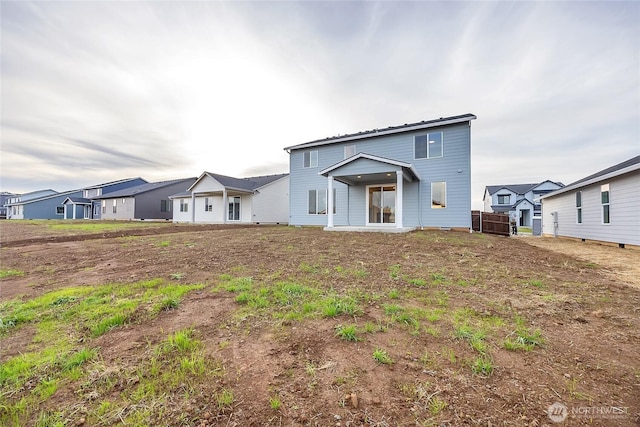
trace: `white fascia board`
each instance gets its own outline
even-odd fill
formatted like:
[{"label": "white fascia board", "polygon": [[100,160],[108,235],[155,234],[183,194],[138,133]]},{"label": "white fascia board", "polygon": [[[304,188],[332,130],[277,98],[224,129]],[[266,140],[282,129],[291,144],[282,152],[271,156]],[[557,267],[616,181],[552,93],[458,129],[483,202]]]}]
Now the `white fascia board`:
[{"label": "white fascia board", "polygon": [[196,186],[201,180],[204,176],[208,176],[215,180],[214,178],[210,176],[208,172],[203,172],[195,181],[187,190],[187,191],[191,192],[194,186]]},{"label": "white fascia board", "polygon": [[467,122],[476,119],[475,115],[429,123],[421,123],[406,127],[391,129],[386,129],[371,131],[366,131],[362,134],[353,134],[342,137],[330,138],[287,147],[283,149],[287,151],[314,147],[344,142],[364,139],[388,135],[408,132],[448,125]]},{"label": "white fascia board", "polygon": [[409,163],[372,155],[365,153],[359,153],[355,155],[331,166],[319,172],[317,174],[326,176],[332,171],[357,160],[363,158],[383,163],[401,167],[402,168],[410,170],[417,180],[421,180],[417,172],[413,166]]},{"label": "white fascia board", "polygon": [[587,181],[580,182],[576,184],[571,184],[560,189],[554,191],[545,195],[539,197],[539,199],[543,199],[556,196],[564,193],[570,191],[580,188],[588,186],[596,183],[614,178],[618,176],[626,174],[632,172],[636,170],[640,170],[640,163],[638,163],[616,171],[612,172],[611,173],[593,178]]}]

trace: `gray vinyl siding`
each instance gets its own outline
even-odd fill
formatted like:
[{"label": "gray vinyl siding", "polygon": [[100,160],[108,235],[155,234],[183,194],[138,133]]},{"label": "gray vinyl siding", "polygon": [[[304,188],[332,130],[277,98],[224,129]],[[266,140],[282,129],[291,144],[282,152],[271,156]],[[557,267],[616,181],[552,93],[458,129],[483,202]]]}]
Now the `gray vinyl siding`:
[{"label": "gray vinyl siding", "polygon": [[[404,180],[403,222],[405,226],[444,227],[457,227],[470,228],[471,193],[470,186],[470,127],[468,122],[429,129],[429,133],[442,131],[444,144],[443,149],[443,157],[431,159],[414,159],[414,136],[426,133],[425,131],[403,133],[360,140],[355,143],[357,153],[363,153],[412,164],[419,176],[420,182],[411,183]],[[344,160],[344,146],[355,144],[350,141],[305,149],[293,149],[290,154],[290,225],[327,225],[327,215],[308,215],[308,189],[327,189],[327,178],[320,176],[317,172]],[[348,192],[345,184],[334,182],[337,193],[337,212],[334,218],[334,225],[364,225],[366,213],[365,200],[365,187],[351,186]],[[447,207],[443,209],[431,209],[431,182],[447,182]],[[303,152],[318,150],[318,166],[314,168],[303,168]],[[349,167],[368,164],[359,160],[345,167]],[[383,170],[390,173],[398,168],[390,165]],[[347,197],[350,204],[347,210]]]},{"label": "gray vinyl siding", "polygon": [[[640,245],[640,171],[631,173],[603,181],[547,198],[542,199],[543,234],[554,235],[552,212],[558,212],[558,235],[588,240],[594,240],[607,242]],[[601,184],[610,184],[610,224],[602,224]],[[582,224],[577,224],[576,191],[582,191]]]}]

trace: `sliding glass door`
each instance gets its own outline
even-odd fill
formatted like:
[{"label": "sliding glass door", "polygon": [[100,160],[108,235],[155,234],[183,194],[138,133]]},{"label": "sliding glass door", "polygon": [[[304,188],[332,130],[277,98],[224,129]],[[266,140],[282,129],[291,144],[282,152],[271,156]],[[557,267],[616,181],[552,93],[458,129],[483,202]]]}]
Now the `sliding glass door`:
[{"label": "sliding glass door", "polygon": [[367,225],[390,224],[395,224],[396,185],[367,186],[368,212]]}]

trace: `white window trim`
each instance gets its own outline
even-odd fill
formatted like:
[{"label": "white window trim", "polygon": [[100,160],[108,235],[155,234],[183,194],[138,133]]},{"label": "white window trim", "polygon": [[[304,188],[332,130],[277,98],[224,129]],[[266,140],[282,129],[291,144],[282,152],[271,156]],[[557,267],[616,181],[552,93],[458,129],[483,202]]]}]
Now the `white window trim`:
[{"label": "white window trim", "polygon": [[[318,213],[318,196],[319,192],[324,191],[325,194],[326,208],[328,212],[328,189],[316,189],[312,188],[307,190],[307,200],[306,211],[308,215],[312,215],[316,216],[323,215],[327,215],[327,213]],[[316,191],[316,213],[309,213],[309,191]],[[337,190],[336,188],[333,189],[334,195],[333,206],[334,216],[337,212]]]},{"label": "white window trim", "polygon": [[[430,203],[431,209],[436,209],[440,210],[447,209],[448,205],[447,196],[447,182],[445,181],[433,181],[435,182],[431,182],[430,189],[431,190],[430,197]],[[444,202],[445,206],[444,207],[440,206],[434,206],[433,201],[433,185],[436,184],[441,184],[439,183],[444,183]]]},{"label": "white window trim", "polygon": [[[582,205],[583,193],[582,191],[578,191],[574,194],[576,194],[576,201],[575,199],[576,207],[576,224],[578,225],[582,225],[583,221],[582,214]],[[577,205],[577,195],[580,194],[580,206]]]},{"label": "white window trim", "polygon": [[[601,185],[600,193],[601,215],[601,224],[607,226],[611,225],[611,193],[610,186],[608,183],[606,184]],[[604,206],[608,206],[609,214],[609,222],[604,223]],[[602,193],[606,191],[608,194],[608,202],[603,204],[602,199]]]},{"label": "white window trim", "polygon": [[[414,135],[413,142],[413,154],[414,160],[421,160],[438,159],[444,157],[444,135],[442,130],[438,132],[432,132],[426,134],[427,138],[427,150],[426,157],[417,158],[415,157],[416,151],[415,147],[416,141],[416,137],[426,135],[422,133],[418,135]],[[441,133],[441,147],[442,145],[441,155],[436,157],[430,156],[429,143],[429,134]]]},{"label": "white window trim", "polygon": [[[227,201],[227,211],[226,213],[227,217],[227,221],[234,222],[241,222],[242,220],[242,197],[240,196],[228,196]],[[238,216],[238,220],[229,218],[229,206],[231,203],[235,203],[235,197],[239,199]],[[234,201],[232,202],[231,201],[232,198]]]},{"label": "white window trim", "polygon": [[395,200],[394,204],[396,207],[396,211],[394,214],[394,218],[397,214],[398,196],[398,191],[396,183],[389,183],[385,184],[376,184],[366,185],[365,192],[365,222],[366,226],[371,226],[378,227],[376,226],[386,227],[384,226],[395,227],[396,225],[396,220],[392,223],[369,223],[369,188],[373,187],[380,188],[385,187],[389,187],[393,186],[395,189]]},{"label": "white window trim", "polygon": [[[509,205],[510,203],[510,199],[511,195],[509,194],[498,194],[497,197],[497,204],[500,205]],[[505,203],[501,203],[500,201],[500,197],[506,197],[504,196],[508,197],[508,201]]]},{"label": "white window trim", "polygon": [[[308,169],[317,168],[318,166],[318,156],[319,158],[318,150],[311,150],[303,152],[303,169]],[[309,158],[309,166],[305,166],[305,156],[308,152]],[[313,159],[312,153],[315,153],[315,163],[314,165],[312,161]]]}]

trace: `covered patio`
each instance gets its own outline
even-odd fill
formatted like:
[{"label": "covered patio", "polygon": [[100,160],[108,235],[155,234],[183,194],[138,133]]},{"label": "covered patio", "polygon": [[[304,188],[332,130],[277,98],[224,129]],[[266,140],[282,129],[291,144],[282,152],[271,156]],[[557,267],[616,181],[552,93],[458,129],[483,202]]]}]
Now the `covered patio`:
[{"label": "covered patio", "polygon": [[[364,153],[358,153],[319,172],[320,175],[327,177],[327,224],[324,230],[333,231],[351,231],[406,232],[415,228],[403,227],[404,183],[419,181],[419,176],[411,164]],[[364,187],[364,206],[361,206],[365,211],[364,225],[343,225],[336,227],[334,223],[334,180],[350,186]]]}]

